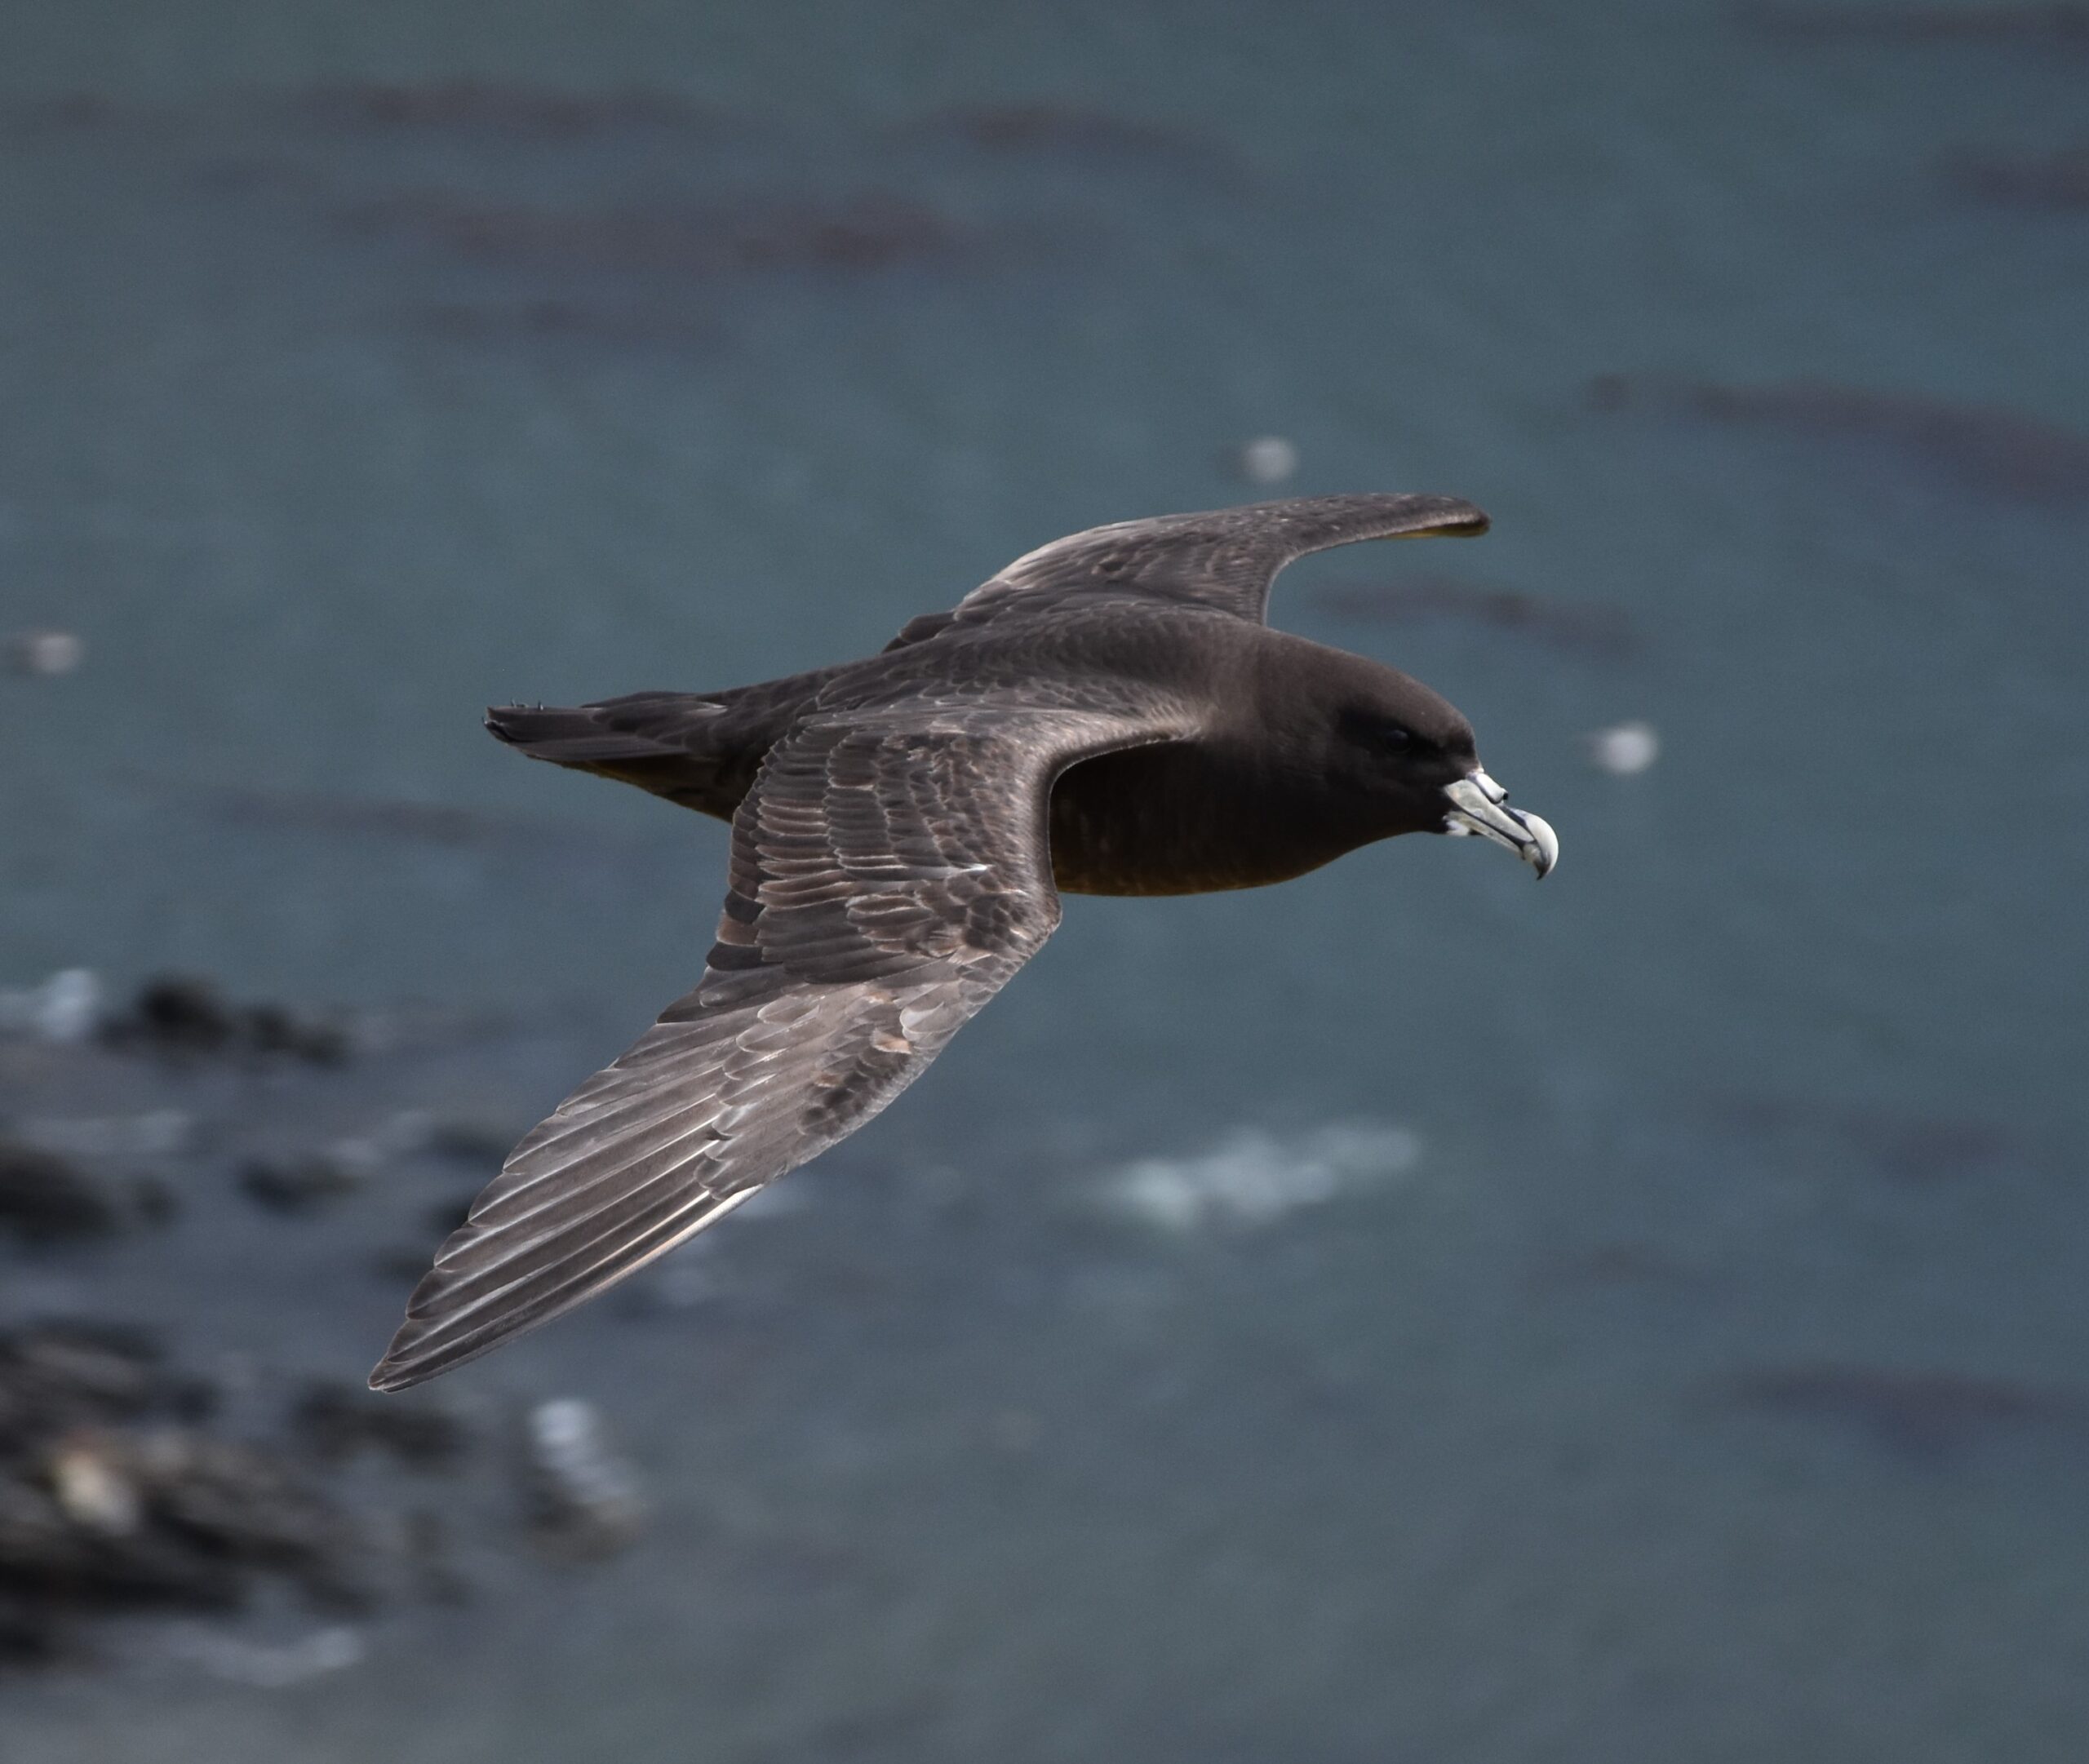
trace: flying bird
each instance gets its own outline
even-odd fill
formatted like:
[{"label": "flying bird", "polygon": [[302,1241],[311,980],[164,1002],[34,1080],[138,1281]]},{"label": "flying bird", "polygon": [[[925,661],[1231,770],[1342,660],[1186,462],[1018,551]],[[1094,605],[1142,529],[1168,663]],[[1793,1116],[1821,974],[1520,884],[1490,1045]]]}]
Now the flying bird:
[{"label": "flying bird", "polygon": [[1297,499],[1109,525],[1060,539],[1018,559],[949,609],[914,619],[877,655],[718,694],[642,693],[574,708],[508,706],[487,712],[490,732],[530,757],[620,780],[732,824],[725,904],[703,977],[623,1054],[585,1083],[518,1144],[422,1279],[370,1385],[394,1390],[429,1379],[578,1305],[723,1217],[761,1188],[848,1136],[887,1106],[1044,942],[1061,919],[1061,893],[1160,896],[1257,886],[1297,876],[1368,843],[1411,831],[1475,835],[1508,848],[1544,877],[1559,853],[1551,827],[1515,808],[1480,765],[1469,722],[1435,692],[1384,664],[1270,629],[1263,620],[1272,578],[1297,557],[1357,540],[1484,533],[1488,517],[1462,499],[1384,493]]}]

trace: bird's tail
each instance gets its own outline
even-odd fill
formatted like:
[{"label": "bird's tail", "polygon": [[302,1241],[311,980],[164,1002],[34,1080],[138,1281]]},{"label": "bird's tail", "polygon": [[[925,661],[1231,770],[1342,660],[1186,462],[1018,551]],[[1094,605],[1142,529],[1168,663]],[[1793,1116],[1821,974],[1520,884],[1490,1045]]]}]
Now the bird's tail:
[{"label": "bird's tail", "polygon": [[545,706],[511,705],[488,707],[485,725],[496,738],[520,750],[527,756],[563,765],[588,767],[601,763],[669,758],[687,751],[682,746],[654,738],[637,729],[613,727],[603,717],[607,707],[557,707]]},{"label": "bird's tail", "polygon": [[575,707],[513,705],[489,707],[485,725],[495,737],[530,757],[624,782],[701,812],[729,819],[751,783],[763,748],[750,752],[724,701],[688,695],[658,692]]},{"label": "bird's tail", "polygon": [[626,782],[703,813],[729,820],[748,791],[769,749],[841,668],[830,667],[714,694],[641,693],[574,708],[515,705],[492,707],[486,713],[486,726],[495,737],[531,757]]}]

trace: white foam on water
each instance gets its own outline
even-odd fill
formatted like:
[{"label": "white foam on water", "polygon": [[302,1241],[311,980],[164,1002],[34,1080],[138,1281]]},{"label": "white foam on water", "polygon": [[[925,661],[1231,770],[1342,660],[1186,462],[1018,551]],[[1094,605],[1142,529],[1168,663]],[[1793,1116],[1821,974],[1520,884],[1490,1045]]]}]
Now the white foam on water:
[{"label": "white foam on water", "polygon": [[1411,1129],[1385,1123],[1337,1124],[1288,1140],[1256,1128],[1238,1128],[1208,1152],[1186,1157],[1140,1159],[1111,1172],[1098,1187],[1102,1204],[1164,1230],[1185,1234],[1212,1228],[1254,1229],[1271,1225],[1293,1212],[1389,1183],[1409,1173],[1421,1158],[1421,1140]]}]

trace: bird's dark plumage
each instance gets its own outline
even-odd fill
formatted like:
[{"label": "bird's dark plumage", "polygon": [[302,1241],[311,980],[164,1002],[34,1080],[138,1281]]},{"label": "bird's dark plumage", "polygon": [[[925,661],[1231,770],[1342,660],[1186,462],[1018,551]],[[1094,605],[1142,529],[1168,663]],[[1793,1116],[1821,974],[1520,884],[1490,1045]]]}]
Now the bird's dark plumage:
[{"label": "bird's dark plumage", "polygon": [[1017,561],[948,611],[913,621],[882,654],[852,664],[712,695],[645,693],[574,709],[508,707],[488,712],[492,733],[532,756],[621,779],[733,822],[728,890],[716,941],[699,986],[521,1142],[435,1260],[371,1384],[390,1389],[422,1381],[570,1308],[663,1252],[877,1114],[1040,946],[1059,920],[1058,891],[1158,894],[1250,885],[1301,873],[1369,840],[1411,830],[1483,832],[1548,869],[1557,845],[1544,823],[1509,809],[1479,765],[1465,720],[1429,689],[1380,665],[1268,630],[1262,623],[1271,578],[1299,555],[1358,539],[1485,530],[1479,511],[1452,498],[1361,494],[1302,499],[1111,525],[1055,542]]}]

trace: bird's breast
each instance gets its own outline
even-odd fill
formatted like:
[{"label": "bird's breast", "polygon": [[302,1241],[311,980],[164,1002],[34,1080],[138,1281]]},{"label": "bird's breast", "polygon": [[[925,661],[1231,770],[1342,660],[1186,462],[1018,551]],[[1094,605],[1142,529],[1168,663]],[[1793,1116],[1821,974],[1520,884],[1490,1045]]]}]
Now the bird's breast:
[{"label": "bird's breast", "polygon": [[1125,750],[1083,762],[1061,776],[1051,798],[1049,824],[1053,878],[1061,892],[1110,895],[1167,895],[1229,890],[1284,880],[1321,866],[1350,846],[1301,828],[1280,796],[1219,756],[1193,746],[1171,744]]}]

